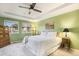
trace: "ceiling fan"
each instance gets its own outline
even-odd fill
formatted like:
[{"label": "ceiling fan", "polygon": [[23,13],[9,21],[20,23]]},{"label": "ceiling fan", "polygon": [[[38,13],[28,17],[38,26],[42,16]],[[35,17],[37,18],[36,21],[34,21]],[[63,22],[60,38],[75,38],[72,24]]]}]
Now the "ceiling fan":
[{"label": "ceiling fan", "polygon": [[22,8],[29,9],[29,13],[30,15],[31,13],[30,9],[31,10],[33,10],[40,13],[43,11],[36,9],[35,8],[36,3],[33,3],[29,6],[31,7],[21,6],[18,7]]}]

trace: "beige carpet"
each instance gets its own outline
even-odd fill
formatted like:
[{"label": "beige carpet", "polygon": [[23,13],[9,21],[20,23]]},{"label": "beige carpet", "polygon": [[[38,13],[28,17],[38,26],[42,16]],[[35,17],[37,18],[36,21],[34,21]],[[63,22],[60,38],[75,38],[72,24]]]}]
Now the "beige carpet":
[{"label": "beige carpet", "polygon": [[57,50],[52,54],[49,56],[79,56],[79,50],[73,49],[69,51],[68,51],[64,49],[59,49]]}]

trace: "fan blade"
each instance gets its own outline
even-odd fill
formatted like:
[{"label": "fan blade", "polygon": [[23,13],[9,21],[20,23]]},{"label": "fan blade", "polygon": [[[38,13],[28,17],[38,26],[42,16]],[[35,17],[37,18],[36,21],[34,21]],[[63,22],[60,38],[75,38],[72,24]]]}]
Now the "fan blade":
[{"label": "fan blade", "polygon": [[30,5],[30,9],[34,9],[34,8],[36,4],[37,3],[32,3],[32,5]]},{"label": "fan blade", "polygon": [[30,9],[28,7],[20,6],[18,7],[23,8]]},{"label": "fan blade", "polygon": [[33,10],[41,13],[42,11],[35,9],[33,9]]}]

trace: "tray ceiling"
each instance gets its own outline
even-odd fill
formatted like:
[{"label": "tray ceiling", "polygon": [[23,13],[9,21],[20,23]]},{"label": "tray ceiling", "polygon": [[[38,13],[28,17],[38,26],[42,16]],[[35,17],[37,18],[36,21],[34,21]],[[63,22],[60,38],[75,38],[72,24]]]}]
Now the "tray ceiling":
[{"label": "tray ceiling", "polygon": [[[56,12],[61,10],[61,9],[66,8],[66,9],[64,9],[64,12],[67,8],[67,6],[68,7],[72,5],[78,5],[78,4],[64,3],[36,3],[35,7],[33,8],[38,9],[42,11],[42,13],[39,13],[35,11],[31,10],[31,14],[29,14],[29,9],[22,8],[18,7],[21,6],[28,7],[29,8],[31,4],[32,3],[0,3],[0,16],[4,17],[8,17],[13,18],[26,20],[30,21],[31,20],[35,21],[36,19],[36,21],[43,20],[44,19],[55,15],[56,17],[57,13]],[[77,7],[76,9],[78,9]],[[61,13],[62,13],[62,12],[61,11]]]}]

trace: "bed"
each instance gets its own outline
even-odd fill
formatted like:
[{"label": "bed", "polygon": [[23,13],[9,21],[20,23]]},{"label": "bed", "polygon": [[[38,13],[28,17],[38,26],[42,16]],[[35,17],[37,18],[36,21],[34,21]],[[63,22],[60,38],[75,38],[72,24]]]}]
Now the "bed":
[{"label": "bed", "polygon": [[42,56],[49,55],[52,53],[60,46],[61,42],[61,38],[57,37],[56,36],[56,32],[46,32],[48,33],[44,32],[40,35],[39,35],[28,37],[28,41],[27,39],[28,43],[26,43],[26,46],[28,46],[29,50],[34,54],[38,56]]},{"label": "bed", "polygon": [[60,45],[61,42],[61,38],[57,37],[56,36],[56,32],[51,33],[53,32],[46,33],[44,32],[42,33],[40,34],[42,35],[30,36],[25,36],[23,40],[23,42],[19,43],[17,43],[9,45],[6,47],[0,49],[0,55],[3,56],[46,56],[52,53],[56,50],[57,50],[57,49]]}]

